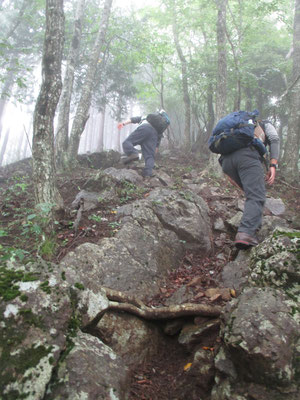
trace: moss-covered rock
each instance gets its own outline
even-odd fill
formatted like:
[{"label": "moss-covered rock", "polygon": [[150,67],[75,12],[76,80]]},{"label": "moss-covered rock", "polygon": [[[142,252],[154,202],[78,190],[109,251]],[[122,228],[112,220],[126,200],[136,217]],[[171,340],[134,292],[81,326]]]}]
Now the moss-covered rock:
[{"label": "moss-covered rock", "polygon": [[53,269],[53,265],[42,262],[20,266],[11,264],[6,266],[2,266],[0,272],[1,299],[0,306],[0,397],[4,399],[41,399],[52,376],[53,370],[66,346],[66,339],[68,332],[69,321],[72,314],[72,309],[70,299],[66,294],[60,280],[58,271]]},{"label": "moss-covered rock", "polygon": [[276,229],[258,246],[248,253],[248,260],[244,260],[245,270],[247,274],[244,279],[241,294],[228,305],[222,317],[222,334],[224,343],[216,358],[216,384],[212,393],[212,400],[246,399],[250,398],[265,400],[295,400],[299,398],[300,356],[300,259],[299,255],[300,245],[300,232],[285,228]]}]

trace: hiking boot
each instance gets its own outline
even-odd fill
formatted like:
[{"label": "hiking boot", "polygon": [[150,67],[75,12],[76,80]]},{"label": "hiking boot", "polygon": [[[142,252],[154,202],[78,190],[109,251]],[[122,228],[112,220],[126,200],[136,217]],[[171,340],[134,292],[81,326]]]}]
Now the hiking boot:
[{"label": "hiking boot", "polygon": [[234,243],[237,248],[243,250],[249,249],[251,247],[259,245],[257,239],[244,232],[238,232],[236,235]]},{"label": "hiking boot", "polygon": [[152,182],[153,175],[149,176],[144,176],[143,182],[145,186],[145,187],[152,188],[153,186],[153,180]]},{"label": "hiking boot", "polygon": [[125,164],[125,165],[133,161],[135,161],[139,160],[139,155],[137,153],[133,153],[128,156],[124,157],[122,160],[123,164]]}]

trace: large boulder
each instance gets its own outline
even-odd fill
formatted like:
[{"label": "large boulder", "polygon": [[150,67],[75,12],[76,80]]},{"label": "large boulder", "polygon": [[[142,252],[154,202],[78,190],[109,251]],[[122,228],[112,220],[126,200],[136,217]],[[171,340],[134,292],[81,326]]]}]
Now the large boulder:
[{"label": "large boulder", "polygon": [[57,369],[55,378],[49,386],[45,399],[50,400],[77,400],[88,399],[93,400],[98,399],[117,400],[125,400],[130,381],[130,377],[128,369],[120,357],[116,355],[112,349],[103,343],[98,338],[85,333],[79,332],[72,341],[72,347],[68,354],[60,362]]},{"label": "large boulder", "polygon": [[299,232],[282,228],[280,230],[276,229],[262,244],[253,250],[250,265],[251,272],[249,281],[252,285],[261,286],[268,286],[281,289],[290,297],[291,301],[299,301],[300,293],[300,264],[299,260],[300,244],[300,236]]},{"label": "large boulder", "polygon": [[115,166],[116,165],[120,162],[121,155],[119,152],[112,150],[108,150],[110,151],[97,152],[82,154],[77,156],[78,161],[81,166],[96,169],[103,169]]},{"label": "large boulder", "polygon": [[[101,286],[136,294],[143,297],[152,296],[158,292],[158,282],[166,275],[167,271],[177,267],[183,254],[181,244],[175,233],[164,229],[153,214],[149,226],[145,225],[143,229],[137,221],[124,224],[118,232],[115,237],[103,239],[99,244],[86,243],[79,246],[62,260],[61,266],[66,272],[66,279],[70,282],[78,282],[85,288],[89,288],[95,295],[100,292]],[[156,220],[157,224],[150,224]]]},{"label": "large boulder", "polygon": [[250,269],[249,264],[249,251],[240,251],[237,256],[234,260],[226,264],[220,274],[219,280],[224,287],[229,287],[235,289],[239,294],[247,283]]},{"label": "large boulder", "polygon": [[230,303],[229,308],[223,316],[223,336],[225,344],[241,377],[245,380],[269,386],[289,386],[295,378],[296,364],[294,356],[300,337],[299,326],[292,316],[293,310],[289,303],[289,299],[280,291],[270,288],[253,288],[246,288],[236,301]]},{"label": "large boulder", "polygon": [[103,316],[92,332],[98,337],[119,355],[126,363],[130,367],[134,367],[143,363],[153,356],[157,354],[159,343],[163,342],[164,338],[159,329],[155,324],[148,322],[128,313],[121,313],[109,311]]},{"label": "large boulder", "polygon": [[122,207],[118,210],[118,214],[124,216],[130,216],[136,220],[141,221],[145,221],[149,208],[156,215],[161,224],[169,230],[175,232],[177,236],[182,242],[186,243],[188,247],[200,249],[207,253],[211,250],[211,241],[212,237],[211,226],[208,207],[202,198],[189,191],[176,191],[166,188],[158,188],[151,191],[147,199]]},{"label": "large boulder", "polygon": [[239,297],[227,305],[226,309],[222,316],[222,326],[221,333],[224,344],[220,349],[215,359],[216,373],[216,382],[212,394],[212,400],[248,399],[250,397],[256,400],[295,400],[299,398],[300,350],[300,311],[299,307],[300,289],[300,265],[299,261],[300,241],[300,232],[284,228],[276,230],[270,235],[258,246],[245,254],[243,266],[236,261],[230,264],[231,272],[225,267],[222,275],[223,281],[229,284],[238,276],[238,289],[240,293]]},{"label": "large boulder", "polygon": [[133,184],[140,184],[143,182],[143,178],[137,171],[130,169],[117,169],[113,167],[109,167],[111,168],[108,168],[103,171],[103,175],[114,182],[116,182],[121,183],[125,181],[129,182]]}]

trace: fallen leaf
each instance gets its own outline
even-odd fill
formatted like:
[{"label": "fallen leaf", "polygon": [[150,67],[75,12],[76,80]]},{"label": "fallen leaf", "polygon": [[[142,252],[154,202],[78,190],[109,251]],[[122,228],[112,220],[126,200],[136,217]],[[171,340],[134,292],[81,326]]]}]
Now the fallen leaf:
[{"label": "fallen leaf", "polygon": [[204,350],[211,351],[215,350],[214,349],[214,347],[209,347],[205,346],[201,348]]},{"label": "fallen leaf", "polygon": [[217,294],[221,294],[219,293],[219,289],[217,288],[210,288],[205,291],[205,296],[211,298]]},{"label": "fallen leaf", "polygon": [[194,298],[195,300],[201,298],[205,296],[203,292],[199,292],[198,295],[197,293],[195,297],[194,295]]},{"label": "fallen leaf", "polygon": [[230,301],[231,299],[231,294],[229,289],[227,288],[223,288],[223,290],[222,288],[220,292],[222,299],[222,300],[226,301]]},{"label": "fallen leaf", "polygon": [[202,278],[199,276],[194,278],[188,283],[187,284],[188,287],[191,286],[201,285],[202,281]]},{"label": "fallen leaf", "polygon": [[220,297],[221,299],[221,294],[219,293],[215,294],[214,296],[210,297],[210,301],[213,302],[219,299]]},{"label": "fallen leaf", "polygon": [[186,371],[190,369],[192,365],[192,363],[187,363],[184,367],[184,371]]},{"label": "fallen leaf", "polygon": [[150,380],[145,379],[137,381],[138,384],[151,384],[152,382]]},{"label": "fallen leaf", "polygon": [[236,291],[234,289],[230,289],[230,293],[232,297],[236,297]]}]

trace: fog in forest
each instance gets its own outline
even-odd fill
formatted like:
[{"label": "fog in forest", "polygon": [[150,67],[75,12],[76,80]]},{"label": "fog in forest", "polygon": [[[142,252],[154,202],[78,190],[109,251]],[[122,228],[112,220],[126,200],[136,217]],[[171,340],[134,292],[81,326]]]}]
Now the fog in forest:
[{"label": "fog in forest", "polygon": [[[296,175],[299,169],[300,125],[299,105],[300,101],[300,75],[299,0],[292,4],[289,0],[251,2],[231,0],[227,2],[196,0],[125,1],[119,0],[55,0],[62,7],[63,23],[57,37],[52,36],[54,53],[61,42],[61,55],[57,58],[56,75],[63,87],[55,92],[60,95],[53,121],[54,154],[68,152],[70,160],[77,153],[112,150],[122,152],[122,142],[136,126],[130,125],[118,132],[117,123],[132,116],[145,115],[161,108],[167,109],[171,124],[162,141],[162,147],[170,149],[184,148],[197,154],[203,159],[214,163],[207,144],[213,128],[221,117],[235,110],[259,110],[261,118],[271,121],[278,131],[281,141],[281,165],[286,174]],[[2,0],[0,4],[1,41],[0,54],[0,166],[31,156],[34,131],[34,113],[41,87],[43,62],[46,27],[48,1]]]},{"label": "fog in forest", "polygon": [[[6,102],[4,108],[4,114],[1,121],[0,154],[0,167],[31,156],[32,142],[33,106],[25,106],[21,104],[15,104],[10,102]],[[132,131],[136,127],[132,126],[126,126],[120,132],[117,128],[117,122],[111,115],[111,111],[107,110],[103,113],[94,108],[90,108],[90,116],[81,137],[79,148],[79,154],[90,152],[95,152],[111,150],[122,152],[121,144]],[[141,115],[140,107],[137,105],[131,107],[132,111],[132,115]]]},{"label": "fog in forest", "polygon": [[[13,101],[9,99],[1,100],[1,104],[0,108],[2,117],[0,123],[0,167],[28,157],[32,155],[33,116],[35,103],[39,90],[41,78],[41,66],[38,65],[32,77],[35,83],[33,88],[34,94],[32,104],[23,104],[23,102]],[[133,126],[126,126],[122,131],[118,131],[116,119],[112,117],[112,113],[109,107],[104,111],[100,112],[95,108],[91,107],[90,112],[90,116],[81,137],[79,148],[79,154],[88,152],[114,150],[122,152],[121,144],[134,128]],[[138,9],[148,5],[155,6],[157,1],[127,0],[124,4],[124,0],[115,0],[114,5],[122,9],[124,13],[128,13],[133,9]],[[128,118],[133,115],[142,115],[141,108],[138,104],[134,105],[131,103],[129,106],[131,114],[122,116]],[[73,8],[76,1],[65,1],[65,8],[69,7]],[[9,5],[9,1],[4,1],[2,6]],[[70,121],[74,118],[71,116]]]}]

